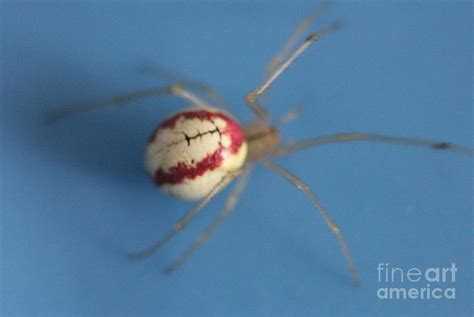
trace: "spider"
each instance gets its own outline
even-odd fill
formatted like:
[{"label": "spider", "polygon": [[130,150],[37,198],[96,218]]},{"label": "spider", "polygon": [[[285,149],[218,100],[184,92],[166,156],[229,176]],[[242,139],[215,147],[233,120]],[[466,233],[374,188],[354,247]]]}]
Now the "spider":
[{"label": "spider", "polygon": [[[177,221],[171,229],[159,240],[148,248],[129,255],[132,260],[142,259],[153,254],[185,228],[221,190],[235,180],[237,181],[222,210],[187,250],[175,261],[165,268],[165,272],[173,272],[187,262],[191,255],[202,246],[230,214],[250,177],[254,165],[258,163],[268,169],[281,175],[303,193],[319,213],[330,230],[338,240],[353,281],[357,286],[361,280],[341,230],[317,197],[301,179],[282,166],[274,162],[271,158],[286,156],[308,148],[330,143],[362,141],[388,143],[453,151],[473,156],[474,151],[468,148],[445,142],[363,133],[342,133],[316,137],[287,144],[281,144],[277,124],[286,122],[294,118],[300,113],[296,108],[280,118],[277,123],[271,123],[264,101],[269,88],[305,50],[322,37],[340,28],[341,22],[335,22],[320,30],[304,37],[306,31],[329,6],[325,3],[300,22],[281,50],[271,61],[267,67],[265,77],[261,84],[246,96],[246,102],[256,118],[250,123],[241,125],[226,111],[222,109],[225,104],[217,93],[206,85],[165,72],[161,69],[154,69],[163,75],[174,80],[174,85],[149,89],[113,97],[107,101],[107,105],[117,106],[147,97],[169,94],[174,95],[192,104],[192,107],[179,112],[160,123],[149,138],[144,165],[157,186],[164,191],[180,199],[200,200],[196,205]],[[212,101],[211,105],[192,91],[198,91]],[[92,110],[99,106],[92,104],[80,110]],[[59,114],[61,116],[71,111],[67,111]]]}]

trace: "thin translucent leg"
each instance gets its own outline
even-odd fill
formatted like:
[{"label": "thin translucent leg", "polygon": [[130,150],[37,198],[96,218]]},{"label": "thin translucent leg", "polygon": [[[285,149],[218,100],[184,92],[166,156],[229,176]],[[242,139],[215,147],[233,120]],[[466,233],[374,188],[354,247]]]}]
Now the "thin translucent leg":
[{"label": "thin translucent leg", "polygon": [[289,111],[281,116],[276,122],[276,125],[279,125],[286,124],[296,119],[302,114],[303,110],[303,106],[299,105],[298,105],[294,107]]},{"label": "thin translucent leg", "polygon": [[53,122],[62,119],[67,116],[81,113],[96,110],[108,106],[118,106],[148,97],[153,97],[171,94],[190,102],[195,105],[204,106],[208,106],[206,102],[188,90],[178,85],[173,85],[169,86],[152,88],[134,92],[127,94],[115,96],[105,100],[97,101],[82,105],[75,105],[63,107],[49,113],[48,120],[49,122]]},{"label": "thin translucent leg", "polygon": [[264,159],[260,161],[264,166],[277,173],[283,176],[306,195],[313,205],[318,211],[333,234],[337,237],[343,253],[346,260],[354,282],[356,285],[360,285],[360,278],[353,260],[344,238],[339,228],[326,209],[315,195],[304,182],[288,170],[277,164],[269,160]]},{"label": "thin translucent leg", "polygon": [[470,148],[465,147],[450,143],[428,140],[411,138],[387,136],[385,135],[358,133],[343,133],[339,134],[336,134],[312,138],[281,146],[274,154],[277,156],[283,156],[306,149],[306,148],[318,146],[325,144],[359,141],[377,142],[384,143],[396,144],[428,148],[438,150],[446,150],[461,153],[470,156],[474,156],[474,150]]},{"label": "thin translucent leg", "polygon": [[137,260],[145,258],[155,253],[167,242],[180,232],[185,229],[188,224],[193,220],[195,216],[199,214],[206,205],[215,197],[218,192],[231,182],[234,178],[238,176],[241,172],[239,169],[238,171],[228,172],[214,187],[204,199],[203,199],[180,219],[176,222],[173,228],[158,241],[150,247],[141,251],[134,253],[130,254],[129,257],[130,260]]},{"label": "thin translucent leg", "polygon": [[328,8],[330,4],[330,1],[325,1],[308,16],[303,20],[299,24],[287,41],[280,52],[274,57],[267,67],[266,77],[272,74],[279,65],[285,60],[289,53],[295,46],[297,42],[301,40],[305,33],[308,29]]},{"label": "thin translucent leg", "polygon": [[251,109],[255,112],[259,119],[267,120],[268,115],[266,111],[258,100],[258,97],[265,93],[265,92],[272,84],[303,52],[312,44],[323,36],[340,28],[342,23],[336,22],[321,30],[315,33],[311,33],[303,43],[293,51],[285,61],[278,65],[274,72],[267,77],[260,85],[247,95],[246,99],[247,103]]},{"label": "thin translucent leg", "polygon": [[159,77],[190,90],[194,89],[195,90],[204,93],[210,100],[214,106],[221,108],[228,108],[227,104],[214,88],[204,83],[191,79],[187,78],[182,75],[168,70],[155,63],[148,63],[141,65],[139,69],[143,72],[158,76]]},{"label": "thin translucent leg", "polygon": [[218,228],[230,214],[238,200],[248,181],[250,174],[251,170],[251,166],[248,166],[244,171],[241,177],[238,181],[235,187],[227,200],[223,210],[214,219],[204,231],[200,234],[196,240],[178,259],[165,268],[166,273],[171,273],[186,263],[189,259],[209,238]]}]

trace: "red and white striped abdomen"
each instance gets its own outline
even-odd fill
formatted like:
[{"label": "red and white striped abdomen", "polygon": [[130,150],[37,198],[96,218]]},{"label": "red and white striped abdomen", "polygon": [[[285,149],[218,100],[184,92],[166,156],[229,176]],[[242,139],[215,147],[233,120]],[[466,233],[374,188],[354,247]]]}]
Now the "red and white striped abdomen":
[{"label": "red and white striped abdomen", "polygon": [[247,151],[247,146],[243,132],[237,122],[228,115],[217,109],[200,107],[187,109],[172,116],[161,123],[155,130],[150,138],[146,151],[145,163],[147,171],[159,188],[172,195],[184,199],[199,199],[204,197],[222,178],[228,171],[240,168],[245,162]]}]

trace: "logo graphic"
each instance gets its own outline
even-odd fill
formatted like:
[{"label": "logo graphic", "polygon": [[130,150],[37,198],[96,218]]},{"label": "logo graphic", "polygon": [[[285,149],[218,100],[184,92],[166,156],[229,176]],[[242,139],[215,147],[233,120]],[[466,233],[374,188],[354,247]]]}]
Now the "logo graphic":
[{"label": "logo graphic", "polygon": [[455,299],[456,295],[456,290],[454,286],[456,279],[456,273],[458,270],[454,262],[449,267],[432,267],[422,268],[414,267],[408,268],[394,267],[387,263],[379,263],[377,269],[377,279],[378,283],[382,284],[377,290],[377,297],[384,300],[417,299],[429,300],[432,299],[436,300],[443,299]]}]

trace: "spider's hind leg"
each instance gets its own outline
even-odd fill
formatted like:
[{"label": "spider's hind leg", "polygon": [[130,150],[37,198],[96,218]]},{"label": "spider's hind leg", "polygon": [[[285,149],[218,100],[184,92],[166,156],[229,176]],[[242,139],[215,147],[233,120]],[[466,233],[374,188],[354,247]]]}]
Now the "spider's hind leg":
[{"label": "spider's hind leg", "polygon": [[230,214],[238,200],[248,181],[251,172],[252,166],[249,166],[245,168],[243,173],[227,200],[223,209],[197,238],[193,244],[175,261],[170,264],[165,270],[167,273],[171,273],[186,263],[189,259],[209,238],[218,228]]},{"label": "spider's hind leg", "polygon": [[337,238],[346,261],[353,280],[356,286],[360,284],[360,278],[357,270],[347,245],[341,231],[336,223],[332,218],[329,213],[316,196],[304,182],[295,175],[283,167],[267,159],[259,161],[267,168],[281,175],[293,184],[293,185],[304,193],[322,217],[329,229]]},{"label": "spider's hind leg", "polygon": [[187,226],[202,210],[219,192],[222,189],[230,183],[236,177],[241,174],[241,170],[229,172],[215,185],[205,198],[204,198],[181,218],[178,222],[176,222],[172,229],[165,234],[161,239],[151,246],[143,250],[129,255],[129,260],[137,260],[142,259],[148,257],[152,255],[156,252],[165,244],[180,232],[186,228]]}]

